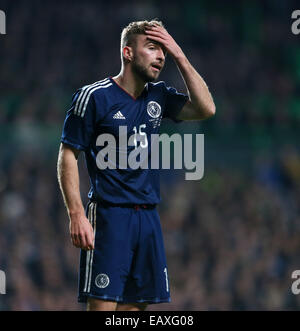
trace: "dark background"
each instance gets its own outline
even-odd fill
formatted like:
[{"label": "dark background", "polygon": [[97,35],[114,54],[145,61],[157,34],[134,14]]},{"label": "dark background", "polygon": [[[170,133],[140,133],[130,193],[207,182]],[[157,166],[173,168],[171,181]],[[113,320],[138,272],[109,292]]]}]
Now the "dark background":
[{"label": "dark background", "polygon": [[[0,295],[0,310],[72,310],[85,309],[77,303],[77,272],[79,251],[72,246],[69,237],[67,216],[56,179],[56,163],[63,121],[73,94],[79,87],[118,73],[120,68],[119,44],[121,31],[130,21],[157,18],[161,20],[207,83],[215,100],[217,112],[215,117],[203,122],[184,123],[177,125],[166,121],[161,129],[165,132],[205,133],[205,174],[201,181],[185,181],[183,171],[162,171],[161,182],[162,202],[159,208],[165,240],[171,286],[172,303],[152,306],[148,309],[164,310],[299,310],[300,297],[291,293],[292,272],[300,268],[300,154],[299,150],[300,98],[300,35],[294,35],[291,30],[291,13],[300,7],[296,1],[102,1],[18,1],[0,0],[0,7],[6,14],[6,35],[0,35],[0,267],[7,274],[7,295]],[[160,78],[185,93],[184,84],[170,56]],[[82,199],[87,202],[88,180],[82,157],[80,163]]]}]

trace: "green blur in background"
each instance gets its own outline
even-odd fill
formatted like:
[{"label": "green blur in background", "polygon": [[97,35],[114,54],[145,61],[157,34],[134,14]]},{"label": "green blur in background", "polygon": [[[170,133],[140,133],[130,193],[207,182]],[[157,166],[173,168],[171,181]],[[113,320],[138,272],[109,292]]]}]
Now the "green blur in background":
[{"label": "green blur in background", "polygon": [[[156,1],[22,1],[15,2],[2,0],[0,9],[6,13],[6,34],[0,36],[0,269],[5,271],[7,279],[7,294],[0,296],[0,310],[83,310],[83,306],[77,304],[77,273],[79,253],[71,244],[68,232],[68,220],[56,179],[56,162],[63,122],[73,94],[79,87],[118,73],[120,68],[119,42],[121,31],[130,21],[159,18],[184,51],[190,61],[207,82],[217,107],[216,117],[206,121],[175,124],[166,120],[160,132],[175,133],[205,133],[205,174],[201,181],[184,181],[184,171],[163,170],[161,174],[162,203],[159,207],[168,261],[172,300],[170,304],[153,305],[148,310],[299,310],[300,297],[292,293],[292,271],[300,269],[300,154],[299,150],[300,98],[300,36],[292,33],[292,12],[298,8],[296,1]],[[184,93],[185,88],[173,60],[169,56],[160,78]],[[82,199],[86,204],[89,185],[83,156],[80,161]]]}]

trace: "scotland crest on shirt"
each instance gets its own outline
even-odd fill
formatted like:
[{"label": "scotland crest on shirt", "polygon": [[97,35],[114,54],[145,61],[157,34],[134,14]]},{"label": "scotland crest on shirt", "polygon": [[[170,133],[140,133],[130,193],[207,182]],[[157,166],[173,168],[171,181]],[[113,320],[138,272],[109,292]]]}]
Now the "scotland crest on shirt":
[{"label": "scotland crest on shirt", "polygon": [[161,106],[155,101],[150,101],[147,105],[147,112],[150,117],[153,117],[148,121],[152,122],[153,126],[153,128],[157,128],[155,127],[160,126],[161,120]]},{"label": "scotland crest on shirt", "polygon": [[147,111],[150,117],[151,116],[153,118],[158,118],[160,116],[161,112],[161,107],[158,103],[154,101],[150,101],[147,105]]}]

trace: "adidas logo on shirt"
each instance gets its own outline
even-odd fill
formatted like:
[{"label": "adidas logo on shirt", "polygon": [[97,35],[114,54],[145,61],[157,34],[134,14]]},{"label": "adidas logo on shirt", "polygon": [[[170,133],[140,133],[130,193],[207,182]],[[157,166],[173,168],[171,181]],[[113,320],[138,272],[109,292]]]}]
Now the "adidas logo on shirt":
[{"label": "adidas logo on shirt", "polygon": [[120,111],[118,111],[113,117],[113,119],[126,119]]}]

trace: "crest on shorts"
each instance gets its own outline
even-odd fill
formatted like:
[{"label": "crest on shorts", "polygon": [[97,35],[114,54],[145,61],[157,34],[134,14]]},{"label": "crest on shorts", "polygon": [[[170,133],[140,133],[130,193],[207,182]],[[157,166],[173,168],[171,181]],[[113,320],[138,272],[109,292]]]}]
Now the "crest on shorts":
[{"label": "crest on shorts", "polygon": [[151,116],[153,118],[158,118],[160,116],[161,112],[161,107],[158,103],[154,101],[150,101],[147,105],[147,111],[150,117]]},{"label": "crest on shorts", "polygon": [[98,274],[95,280],[95,283],[98,288],[106,288],[109,284],[110,281],[108,276],[105,274]]}]

